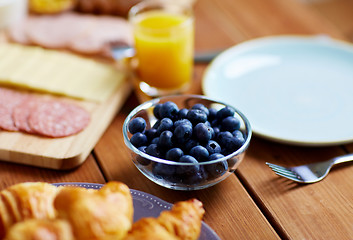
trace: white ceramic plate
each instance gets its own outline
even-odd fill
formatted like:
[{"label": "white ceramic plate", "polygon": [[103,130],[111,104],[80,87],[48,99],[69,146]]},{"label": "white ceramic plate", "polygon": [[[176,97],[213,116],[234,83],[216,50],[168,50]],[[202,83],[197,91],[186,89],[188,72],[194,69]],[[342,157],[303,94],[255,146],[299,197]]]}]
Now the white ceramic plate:
[{"label": "white ceramic plate", "polygon": [[[134,210],[134,216],[133,218],[134,222],[144,217],[158,217],[163,210],[169,210],[173,205],[152,195],[147,193],[136,190],[130,189],[131,194],[132,194]],[[202,222],[201,231],[199,238],[199,240],[221,240],[217,235],[206,223]],[[89,189],[99,189],[104,185],[100,184],[71,182],[73,183],[55,183],[52,185],[59,186],[77,186]]]},{"label": "white ceramic plate", "polygon": [[284,143],[309,146],[317,146],[336,145],[353,141],[353,45],[324,36],[276,36],[257,39],[239,44],[223,52],[213,60],[205,73],[203,80],[203,91],[206,96],[229,103],[244,113],[248,118],[256,135]]}]

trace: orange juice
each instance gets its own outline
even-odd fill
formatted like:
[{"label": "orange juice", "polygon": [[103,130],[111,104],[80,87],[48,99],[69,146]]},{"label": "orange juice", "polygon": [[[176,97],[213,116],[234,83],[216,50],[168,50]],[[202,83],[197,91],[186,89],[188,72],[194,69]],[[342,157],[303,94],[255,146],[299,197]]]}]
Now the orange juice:
[{"label": "orange juice", "polygon": [[193,17],[175,13],[171,13],[161,10],[154,10],[141,13],[133,19],[136,56],[138,60],[138,73],[140,80],[157,89],[178,89],[190,83],[192,75],[193,57],[194,31]]}]

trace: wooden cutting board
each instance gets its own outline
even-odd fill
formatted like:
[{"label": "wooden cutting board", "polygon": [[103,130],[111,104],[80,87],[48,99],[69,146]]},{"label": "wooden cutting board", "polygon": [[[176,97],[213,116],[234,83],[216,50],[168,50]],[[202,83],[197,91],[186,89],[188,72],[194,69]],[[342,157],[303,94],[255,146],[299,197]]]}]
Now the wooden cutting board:
[{"label": "wooden cutting board", "polygon": [[[91,115],[91,120],[88,126],[78,134],[62,138],[50,138],[17,132],[0,131],[0,160],[54,169],[68,169],[76,167],[84,162],[123,104],[130,93],[132,88],[130,82],[126,79],[117,89],[111,97],[104,102],[100,103],[87,101],[69,100],[89,111]],[[68,100],[67,98],[59,97],[63,100]]]},{"label": "wooden cutting board", "polygon": [[[20,132],[10,132],[0,130],[0,160],[5,161],[54,169],[70,169],[80,165],[84,162],[94,147],[126,100],[132,89],[132,85],[127,77],[120,84],[109,98],[103,102],[99,102],[79,100],[75,100],[71,98],[65,97],[51,96],[54,98],[65,101],[69,101],[81,106],[90,112],[91,116],[91,120],[88,126],[78,134],[62,138],[50,138],[33,135]],[[6,41],[4,34],[0,32],[0,43]]]}]

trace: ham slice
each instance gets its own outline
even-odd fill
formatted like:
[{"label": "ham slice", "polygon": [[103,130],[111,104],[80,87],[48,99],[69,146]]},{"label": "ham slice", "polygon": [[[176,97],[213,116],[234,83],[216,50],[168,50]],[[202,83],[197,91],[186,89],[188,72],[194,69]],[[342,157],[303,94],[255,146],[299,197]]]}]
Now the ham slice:
[{"label": "ham slice", "polygon": [[131,27],[127,21],[121,17],[111,16],[98,16],[87,14],[83,14],[68,12],[63,14],[51,15],[32,15],[27,18],[25,22],[12,27],[8,32],[8,35],[12,41],[24,44],[31,44],[53,49],[68,49],[83,54],[106,55],[108,49],[109,52],[110,44],[116,42],[124,42],[128,45],[133,45],[132,31]]}]

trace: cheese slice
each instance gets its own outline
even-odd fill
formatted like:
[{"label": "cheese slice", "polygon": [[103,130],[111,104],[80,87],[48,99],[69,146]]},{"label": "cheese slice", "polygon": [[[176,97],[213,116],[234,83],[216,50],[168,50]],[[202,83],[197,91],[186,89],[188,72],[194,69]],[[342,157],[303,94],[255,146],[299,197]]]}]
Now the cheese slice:
[{"label": "cheese slice", "polygon": [[87,100],[102,102],[109,98],[113,93],[125,79],[125,73],[111,65],[99,62],[94,60],[81,57],[68,53],[45,49],[38,47],[26,46],[14,44],[0,44],[0,83],[21,87],[33,90],[37,90]]}]

